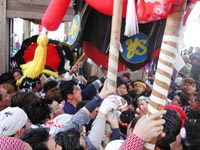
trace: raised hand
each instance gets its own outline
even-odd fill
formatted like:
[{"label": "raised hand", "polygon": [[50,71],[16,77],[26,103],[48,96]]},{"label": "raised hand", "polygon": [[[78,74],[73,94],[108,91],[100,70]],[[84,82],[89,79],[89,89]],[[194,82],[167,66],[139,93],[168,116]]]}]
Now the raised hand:
[{"label": "raised hand", "polygon": [[154,139],[155,139],[160,136],[163,137],[165,136],[165,133],[163,131],[163,126],[165,122],[165,120],[160,118],[162,115],[166,113],[166,110],[163,110],[158,112],[154,114],[153,114],[148,117],[145,115],[140,118],[136,124],[134,128],[133,133],[135,134],[142,139],[147,142],[152,141]]}]

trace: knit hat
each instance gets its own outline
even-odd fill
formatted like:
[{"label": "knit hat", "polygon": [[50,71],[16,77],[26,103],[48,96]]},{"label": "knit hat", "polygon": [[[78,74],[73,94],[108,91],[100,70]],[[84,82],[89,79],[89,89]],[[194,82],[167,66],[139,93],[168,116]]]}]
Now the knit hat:
[{"label": "knit hat", "polygon": [[25,125],[28,119],[27,115],[21,108],[17,107],[8,107],[6,108],[0,112],[0,135],[5,136],[9,136],[13,135],[20,129]]},{"label": "knit hat", "polygon": [[181,125],[181,129],[183,127],[186,119],[186,114],[183,109],[179,106],[178,105],[168,104],[170,105],[166,105],[165,108],[165,109],[169,109],[174,110],[180,115],[182,123]]},{"label": "knit hat", "polygon": [[49,90],[57,86],[58,85],[57,81],[53,80],[49,80],[51,81],[47,81],[44,85],[43,90],[45,93]]},{"label": "knit hat", "polygon": [[162,138],[157,141],[156,146],[160,149],[170,149],[170,143],[171,143],[176,140],[176,136],[179,134],[181,127],[182,122],[181,119],[180,115],[178,115],[178,113],[174,110],[170,109],[166,109],[167,111],[167,113],[163,115],[163,119],[167,122],[165,122],[163,131],[166,135],[166,136]]},{"label": "knit hat", "polygon": [[19,139],[11,137],[1,136],[0,137],[0,150],[25,150],[25,145],[23,141]]}]

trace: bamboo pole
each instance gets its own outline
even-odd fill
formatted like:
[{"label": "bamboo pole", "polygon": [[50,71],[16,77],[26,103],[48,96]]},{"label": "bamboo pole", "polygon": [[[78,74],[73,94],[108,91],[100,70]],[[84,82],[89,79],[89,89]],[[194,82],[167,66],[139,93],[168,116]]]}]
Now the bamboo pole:
[{"label": "bamboo pole", "polygon": [[[172,9],[167,19],[165,30],[161,47],[161,50],[159,56],[156,73],[151,96],[150,97],[150,102],[148,106],[148,113],[149,115],[154,113],[160,110],[163,110],[165,106],[168,93],[169,85],[170,87],[171,78],[173,71],[176,55],[178,50],[177,50],[179,35],[179,33],[182,21],[183,15],[185,8],[185,3],[181,3],[183,4],[176,4],[172,6]],[[149,150],[154,150],[157,139],[145,144],[145,148]]]},{"label": "bamboo pole", "polygon": [[[84,62],[87,58],[86,54],[84,52],[81,56],[76,62],[73,66],[77,66],[79,63]],[[75,72],[73,72],[73,69],[69,70],[69,75],[71,75]],[[72,67],[72,68],[74,68]]]},{"label": "bamboo pole", "polygon": [[116,91],[116,84],[118,68],[119,51],[120,49],[120,33],[121,29],[122,15],[122,6],[123,0],[114,0],[113,13],[112,20],[111,33],[111,37],[109,53],[108,66],[107,78],[108,80],[107,85],[108,83],[108,88],[111,90]]}]

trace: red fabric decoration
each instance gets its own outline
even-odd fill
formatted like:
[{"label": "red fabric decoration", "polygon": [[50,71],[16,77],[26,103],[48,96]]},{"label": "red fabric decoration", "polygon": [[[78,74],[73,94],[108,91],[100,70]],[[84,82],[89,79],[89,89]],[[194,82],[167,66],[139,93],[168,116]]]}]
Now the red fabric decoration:
[{"label": "red fabric decoration", "polygon": [[[56,48],[52,44],[48,44],[47,47],[47,49],[46,64],[44,65],[49,66],[53,69],[53,71],[57,72],[58,71],[58,67],[61,60],[60,61],[60,56],[59,56]],[[34,43],[30,45],[24,53],[24,57],[25,63],[29,61],[33,60],[34,54],[35,54],[35,50],[37,46],[37,43]]]},{"label": "red fabric decoration", "polygon": [[70,0],[51,0],[50,4],[48,6],[47,10],[46,10],[44,15],[43,15],[41,24],[48,30],[51,31],[57,30],[57,29],[59,26],[64,16],[65,15],[70,2]]},{"label": "red fabric decoration", "polygon": [[165,0],[161,1],[143,0],[139,0],[137,3],[137,17],[139,22],[149,22],[162,19],[167,18],[168,15],[171,10],[172,5],[175,3],[181,3],[185,1],[181,0]]},{"label": "red fabric decoration", "polygon": [[[166,18],[169,13],[171,9],[172,4],[177,3],[181,3],[185,1],[183,0],[167,0],[159,1],[159,2],[155,0],[156,1],[148,0],[139,0],[136,5],[137,16],[138,18],[138,22],[149,22],[157,20]],[[113,4],[114,0],[86,0],[87,3],[93,8],[103,14],[110,16],[112,16],[113,12]],[[123,0],[122,17],[124,18],[126,17],[127,1],[128,0]]]},{"label": "red fabric decoration", "polygon": [[[102,66],[107,69],[108,67],[108,55],[105,55],[100,52],[94,45],[88,42],[83,42],[83,47],[84,51],[87,56],[88,57],[94,59],[92,60],[99,66],[103,65]],[[123,71],[127,69],[127,67],[119,62],[118,65],[118,72]]]},{"label": "red fabric decoration", "polygon": [[166,18],[169,12],[170,12],[171,6],[172,5],[167,5],[165,6],[159,2],[155,1],[156,2],[149,2],[151,1],[145,2],[145,0],[139,0],[137,4],[137,13],[138,21],[147,22],[153,21]]},{"label": "red fabric decoration", "polygon": [[[113,12],[113,6],[114,0],[86,0],[86,1],[90,6],[98,11],[103,14],[110,16],[112,16]],[[124,19],[126,16],[127,0],[123,0],[122,16]]]}]

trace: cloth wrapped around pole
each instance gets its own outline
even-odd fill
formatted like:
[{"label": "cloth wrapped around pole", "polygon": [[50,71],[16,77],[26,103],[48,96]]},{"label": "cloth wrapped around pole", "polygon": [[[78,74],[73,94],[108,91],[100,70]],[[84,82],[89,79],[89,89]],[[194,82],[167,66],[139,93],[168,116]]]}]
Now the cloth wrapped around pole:
[{"label": "cloth wrapped around pole", "polygon": [[[159,55],[159,58],[157,68],[153,85],[152,94],[151,92],[150,101],[148,107],[148,115],[158,112],[159,110],[163,110],[165,106],[168,93],[168,90],[171,82],[171,78],[173,71],[175,61],[177,52],[178,50],[177,45],[178,47],[179,33],[185,8],[185,3],[183,4],[179,4],[173,5],[172,10],[167,19],[165,30],[161,47],[161,51]],[[146,143],[145,146],[148,150],[154,150],[155,145],[157,138],[149,143]]]}]

